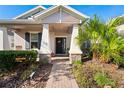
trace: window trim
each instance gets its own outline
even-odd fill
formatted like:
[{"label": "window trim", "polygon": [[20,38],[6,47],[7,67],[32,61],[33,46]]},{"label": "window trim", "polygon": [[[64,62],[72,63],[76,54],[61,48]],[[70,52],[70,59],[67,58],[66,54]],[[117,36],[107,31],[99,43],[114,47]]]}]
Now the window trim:
[{"label": "window trim", "polygon": [[[29,32],[30,34],[30,51],[31,49],[31,34],[37,34],[41,31],[37,31],[33,32]],[[37,39],[38,39],[38,38],[37,37]]]}]

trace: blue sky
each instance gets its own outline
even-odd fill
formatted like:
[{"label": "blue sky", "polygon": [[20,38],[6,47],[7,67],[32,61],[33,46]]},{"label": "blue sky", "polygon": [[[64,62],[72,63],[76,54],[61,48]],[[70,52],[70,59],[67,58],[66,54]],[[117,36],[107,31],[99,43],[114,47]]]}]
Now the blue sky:
[{"label": "blue sky", "polygon": [[[95,14],[96,14],[104,21],[106,21],[111,18],[122,15],[123,13],[124,15],[124,5],[70,5],[71,7],[76,9],[84,14],[89,16],[91,17]],[[36,7],[36,5],[0,5],[0,19],[10,19],[17,16],[18,15],[32,8]],[[43,6],[47,8],[51,6],[49,5],[45,5]]]}]

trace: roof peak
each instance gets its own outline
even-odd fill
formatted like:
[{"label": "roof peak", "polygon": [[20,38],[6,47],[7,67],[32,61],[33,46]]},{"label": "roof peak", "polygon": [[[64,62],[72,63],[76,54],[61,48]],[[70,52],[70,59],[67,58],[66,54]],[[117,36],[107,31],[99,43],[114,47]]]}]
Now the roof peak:
[{"label": "roof peak", "polygon": [[40,8],[44,10],[47,8],[43,7],[45,6],[39,5],[35,7],[31,9],[30,9],[27,11],[13,18],[13,19],[17,19],[20,18],[20,17],[25,15],[31,12],[36,10],[36,9]]}]

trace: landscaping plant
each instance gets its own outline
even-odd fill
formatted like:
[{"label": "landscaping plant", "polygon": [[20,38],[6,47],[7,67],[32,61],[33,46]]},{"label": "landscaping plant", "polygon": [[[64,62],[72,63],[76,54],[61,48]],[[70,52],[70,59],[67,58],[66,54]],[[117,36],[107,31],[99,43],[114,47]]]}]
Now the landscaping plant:
[{"label": "landscaping plant", "polygon": [[116,83],[115,81],[109,78],[105,72],[99,73],[101,72],[97,72],[94,76],[94,79],[99,87],[105,87],[106,86],[115,87]]},{"label": "landscaping plant", "polygon": [[99,47],[100,51],[100,61],[103,62],[107,62],[111,61],[112,58],[113,60],[113,62],[119,65],[120,63],[121,65],[124,61],[123,55],[122,57],[121,55],[121,51],[123,51],[124,49],[124,38],[121,36],[120,35],[117,31],[117,27],[124,19],[123,17],[120,17],[112,19],[105,25],[104,31],[104,34],[101,34],[102,38],[101,44],[100,45],[100,49]]},{"label": "landscaping plant", "polygon": [[84,88],[89,88],[104,87],[108,86],[112,87],[116,87],[117,85],[118,78],[116,76],[117,72],[116,74],[115,70],[112,70],[114,69],[110,67],[112,66],[105,64],[101,64],[96,62],[92,62],[90,63],[84,63],[83,65],[79,64],[81,65],[77,64],[73,64],[73,66],[72,70],[76,80],[79,86],[79,87]]},{"label": "landscaping plant", "polygon": [[120,54],[124,49],[124,39],[117,31],[117,26],[121,24],[124,20],[124,17],[118,17],[113,19],[106,23],[103,22],[95,15],[93,19],[88,20],[87,22],[83,23],[79,26],[79,33],[77,37],[78,44],[79,44],[81,48],[82,46],[85,42],[90,41],[90,50],[92,51],[93,55],[92,59],[93,61],[102,62],[111,62],[111,61],[119,65],[119,64],[123,64],[124,62],[124,56]]},{"label": "landscaping plant", "polygon": [[[15,69],[17,65],[25,63],[23,64],[27,65],[31,64],[31,63],[36,61],[37,56],[37,52],[33,50],[34,51],[23,51],[9,50],[3,50],[1,51],[0,52],[0,72],[4,73],[3,72],[11,71],[14,67]],[[17,60],[18,59],[20,60]]]},{"label": "landscaping plant", "polygon": [[30,75],[34,72],[34,74],[40,64],[39,65],[39,61],[38,63],[32,63],[28,65],[27,70],[26,68],[22,74],[21,73],[20,79],[24,81],[24,80],[29,79],[30,79]]},{"label": "landscaping plant", "polygon": [[74,63],[72,64],[77,65],[82,65],[84,63],[79,60],[77,60],[72,62]]},{"label": "landscaping plant", "polygon": [[99,43],[101,40],[101,34],[103,31],[104,25],[100,19],[95,15],[94,18],[89,20],[85,23],[79,26],[79,33],[77,37],[78,44],[79,44],[81,48],[82,46],[85,42],[90,41],[90,48],[93,53],[93,61],[97,61],[99,52]]}]

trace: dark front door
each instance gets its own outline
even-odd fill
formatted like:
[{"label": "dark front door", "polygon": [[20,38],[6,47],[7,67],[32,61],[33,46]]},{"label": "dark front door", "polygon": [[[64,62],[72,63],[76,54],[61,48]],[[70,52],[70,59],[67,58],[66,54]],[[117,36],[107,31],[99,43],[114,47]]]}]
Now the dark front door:
[{"label": "dark front door", "polygon": [[56,54],[65,54],[66,52],[66,38],[62,38],[64,37],[60,38],[56,38]]}]

